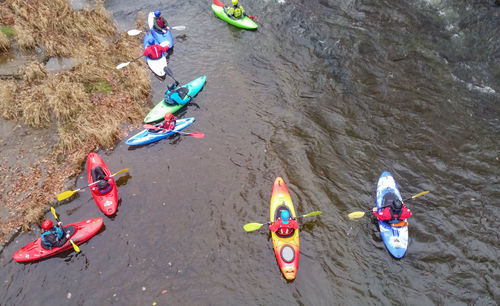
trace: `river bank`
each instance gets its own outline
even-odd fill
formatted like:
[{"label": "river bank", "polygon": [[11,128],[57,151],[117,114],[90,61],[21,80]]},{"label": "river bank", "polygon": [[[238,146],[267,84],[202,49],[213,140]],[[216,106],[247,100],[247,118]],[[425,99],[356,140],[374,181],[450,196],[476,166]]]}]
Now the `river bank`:
[{"label": "river bank", "polygon": [[[141,52],[137,37],[131,37],[117,31],[114,21],[103,6],[102,1],[97,1],[94,6],[75,11],[67,0],[58,0],[46,2],[14,0],[5,2],[0,9],[0,97],[0,164],[0,175],[3,179],[0,183],[0,240],[2,245],[10,241],[14,232],[28,229],[39,222],[49,205],[56,205],[56,194],[74,186],[74,177],[82,171],[87,153],[99,149],[112,149],[115,143],[126,131],[127,126],[140,124],[144,115],[143,107],[147,105],[150,91],[149,75],[145,65],[140,61],[121,70],[114,69],[117,64],[135,57]],[[48,66],[51,59],[62,59],[72,62],[70,66],[56,71]],[[139,16],[137,26],[143,26],[144,16]]]}]

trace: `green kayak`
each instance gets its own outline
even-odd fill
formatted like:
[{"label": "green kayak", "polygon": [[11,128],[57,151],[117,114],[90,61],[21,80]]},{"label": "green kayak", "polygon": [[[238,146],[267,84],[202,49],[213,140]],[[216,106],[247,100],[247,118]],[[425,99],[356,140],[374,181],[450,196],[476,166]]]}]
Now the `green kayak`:
[{"label": "green kayak", "polygon": [[242,18],[236,19],[234,19],[228,16],[225,11],[223,6],[219,6],[215,4],[212,4],[212,9],[217,17],[237,27],[250,30],[254,30],[258,28],[258,26],[253,20],[246,16]]},{"label": "green kayak", "polygon": [[[180,86],[180,88],[187,88],[187,95],[181,100],[177,100],[179,96],[175,95],[170,95],[175,102],[173,105],[166,103],[165,100],[160,101],[147,115],[144,120],[145,123],[151,123],[159,121],[164,119],[165,114],[169,112],[173,114],[179,110],[197,94],[203,87],[206,81],[206,76],[202,76],[184,85]],[[165,94],[170,94],[170,90],[168,88]]]}]

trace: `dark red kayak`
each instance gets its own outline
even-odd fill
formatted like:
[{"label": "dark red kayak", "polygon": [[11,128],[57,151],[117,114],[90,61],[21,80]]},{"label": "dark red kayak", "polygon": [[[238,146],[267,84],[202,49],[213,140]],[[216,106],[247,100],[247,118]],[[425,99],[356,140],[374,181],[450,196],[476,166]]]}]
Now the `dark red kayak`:
[{"label": "dark red kayak", "polygon": [[[87,169],[88,179],[89,185],[94,183],[94,179],[96,170],[96,167],[100,167],[106,176],[109,176],[110,178],[108,182],[111,188],[105,194],[101,194],[97,187],[97,184],[92,185],[90,188],[93,197],[96,203],[101,210],[107,215],[112,215],[116,212],[118,203],[118,198],[116,185],[113,177],[111,177],[112,174],[104,162],[101,158],[97,153],[92,152],[88,155],[87,160]],[[92,173],[94,170],[94,178]]]},{"label": "dark red kayak", "polygon": [[[18,262],[28,262],[43,259],[59,253],[74,248],[69,240],[69,239],[60,247],[56,247],[49,250],[42,247],[41,244],[41,238],[39,238],[28,244],[13,254],[13,259]],[[97,233],[103,224],[103,218],[95,218],[63,226],[64,231],[70,230],[71,233],[73,233],[70,237],[74,243],[78,245],[86,241]]]}]

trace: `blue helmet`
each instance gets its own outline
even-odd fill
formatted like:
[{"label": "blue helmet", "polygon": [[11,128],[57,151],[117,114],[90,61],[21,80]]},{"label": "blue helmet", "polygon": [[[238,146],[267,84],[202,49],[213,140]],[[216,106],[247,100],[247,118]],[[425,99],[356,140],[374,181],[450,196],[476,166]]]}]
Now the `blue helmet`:
[{"label": "blue helmet", "polygon": [[150,45],[154,45],[155,43],[154,39],[153,38],[149,38],[148,43]]},{"label": "blue helmet", "polygon": [[154,12],[154,14],[156,18],[160,17],[161,13],[161,11],[157,10]]},{"label": "blue helmet", "polygon": [[285,209],[281,211],[281,215],[282,223],[287,224],[288,224],[289,220],[288,220],[290,216],[290,214],[288,210]]}]

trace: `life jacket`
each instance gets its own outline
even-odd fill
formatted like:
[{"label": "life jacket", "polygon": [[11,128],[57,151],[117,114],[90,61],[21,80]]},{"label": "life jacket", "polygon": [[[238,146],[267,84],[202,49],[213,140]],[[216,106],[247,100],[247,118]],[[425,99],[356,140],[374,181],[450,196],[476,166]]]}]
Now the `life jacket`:
[{"label": "life jacket", "polygon": [[157,25],[161,28],[165,28],[165,25],[163,17],[158,17],[160,18],[156,18]]},{"label": "life jacket", "polygon": [[288,227],[280,227],[278,230],[279,234],[283,236],[286,236],[292,233],[293,229]]},{"label": "life jacket", "polygon": [[234,6],[234,11],[233,15],[236,19],[237,18],[241,17],[242,13],[242,11],[240,7],[241,6]]},{"label": "life jacket", "polygon": [[65,238],[63,229],[58,226],[55,226],[41,234],[41,238],[42,242],[41,244],[43,248],[50,249],[51,249],[56,246],[60,246],[60,243],[63,238]]},{"label": "life jacket", "polygon": [[176,117],[172,115],[170,119],[167,122],[167,120],[164,122],[162,127],[165,129],[169,130],[173,130],[175,128],[176,124]]}]

